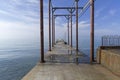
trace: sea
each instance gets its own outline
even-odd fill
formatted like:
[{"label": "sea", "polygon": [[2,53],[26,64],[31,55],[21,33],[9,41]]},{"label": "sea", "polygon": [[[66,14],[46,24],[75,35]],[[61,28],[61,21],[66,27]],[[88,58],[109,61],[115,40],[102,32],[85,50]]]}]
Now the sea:
[{"label": "sea", "polygon": [[[21,80],[23,76],[24,77],[38,62],[39,64],[40,58],[40,44],[39,40],[35,41],[30,40],[30,41],[28,40],[24,41],[26,40],[21,41],[17,40],[7,40],[5,41],[0,41],[0,80]],[[88,48],[84,48],[83,51],[85,54],[89,54],[89,50],[91,49]],[[46,45],[47,44],[49,43],[45,42],[45,48],[45,52],[48,51],[48,45]]]}]

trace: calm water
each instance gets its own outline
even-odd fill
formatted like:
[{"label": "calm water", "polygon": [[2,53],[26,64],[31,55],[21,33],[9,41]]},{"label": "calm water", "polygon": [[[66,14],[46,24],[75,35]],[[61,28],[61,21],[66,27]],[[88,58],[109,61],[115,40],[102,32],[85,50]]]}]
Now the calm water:
[{"label": "calm water", "polygon": [[40,56],[39,45],[38,43],[40,42],[21,42],[23,41],[18,42],[10,41],[6,43],[3,41],[1,41],[0,52],[0,80],[21,80],[21,79],[25,74],[29,72],[29,70],[33,68],[39,61]]},{"label": "calm water", "polygon": [[[0,52],[0,80],[21,80],[22,77],[27,73],[39,62],[40,54],[40,49],[39,51],[40,47],[39,42],[33,42],[25,41],[27,42],[19,41],[21,42],[10,41],[6,43],[6,41],[1,42],[3,41],[1,41]],[[88,55],[89,53],[89,48],[87,49],[82,49],[83,52]],[[46,47],[45,51],[47,51],[47,47]],[[48,45],[44,45],[46,46]]]}]

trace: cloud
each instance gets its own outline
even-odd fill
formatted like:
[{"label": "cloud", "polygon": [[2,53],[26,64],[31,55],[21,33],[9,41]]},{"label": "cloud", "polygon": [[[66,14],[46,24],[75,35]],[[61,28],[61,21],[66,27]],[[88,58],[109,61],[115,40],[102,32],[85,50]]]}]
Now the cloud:
[{"label": "cloud", "polygon": [[117,11],[113,9],[112,9],[108,11],[107,12],[107,16],[106,14],[100,17],[99,20],[105,20],[110,18],[115,15]]},{"label": "cloud", "polygon": [[34,38],[35,39],[39,38],[39,25],[38,24],[34,25],[36,24],[31,25],[19,22],[14,22],[0,21],[0,37],[1,35],[0,39],[2,40],[5,39],[9,39],[7,40],[12,39],[28,39],[26,38],[30,39]]},{"label": "cloud", "polygon": [[79,27],[81,28],[85,28],[91,26],[89,25],[91,24],[86,21],[82,21],[80,22],[79,23]]},{"label": "cloud", "polygon": [[107,15],[105,15],[101,17],[100,20],[104,20],[109,18],[109,16]]},{"label": "cloud", "polygon": [[8,17],[10,19],[11,17],[11,20],[15,19],[25,22],[29,23],[28,22],[32,23],[33,22],[38,22],[39,18],[39,1],[37,0],[24,0],[26,1],[20,0],[8,0],[7,4],[6,1],[2,1],[3,4],[0,5],[1,9],[0,8],[0,13],[4,19],[4,17]]},{"label": "cloud", "polygon": [[34,4],[38,4],[39,2],[39,0],[25,0],[28,2]]},{"label": "cloud", "polygon": [[104,10],[106,8],[102,8],[95,11],[95,16],[96,18],[100,16],[100,15]]},{"label": "cloud", "polygon": [[109,14],[113,16],[115,15],[117,11],[113,9],[109,11]]},{"label": "cloud", "polygon": [[[80,29],[84,29],[90,26],[90,22],[89,24],[88,21],[80,21],[78,24],[78,25]],[[76,27],[76,23],[74,23],[73,26]]]}]

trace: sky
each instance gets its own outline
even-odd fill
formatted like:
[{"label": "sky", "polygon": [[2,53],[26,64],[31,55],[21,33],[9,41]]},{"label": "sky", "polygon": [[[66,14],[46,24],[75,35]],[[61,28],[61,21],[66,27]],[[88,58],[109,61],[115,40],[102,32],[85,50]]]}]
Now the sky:
[{"label": "sky", "polygon": [[38,39],[37,38],[39,34],[39,1],[37,0],[0,0],[0,37],[1,35],[0,40],[21,39],[34,38]]},{"label": "sky", "polygon": [[[39,0],[0,0],[0,41],[20,40],[26,40],[26,41],[30,40],[34,40],[39,42],[40,36],[40,26],[39,5]],[[99,42],[101,38],[101,36],[106,35],[119,35],[120,33],[120,4],[119,6],[120,0],[96,0],[95,3],[95,40]],[[81,18],[80,16],[79,19],[79,41],[81,44],[87,40],[89,41],[90,36],[90,7]],[[67,20],[63,17],[57,17],[56,20],[56,39],[62,38],[67,40]],[[44,28],[45,40],[45,44],[47,44],[48,40],[48,0],[43,0],[44,2]],[[60,7],[61,6],[75,6],[74,4],[74,0],[52,0],[53,5],[54,7],[56,6]],[[75,42],[75,18],[73,17],[73,39]],[[87,1],[88,0],[79,0],[79,6],[83,6]],[[70,13],[67,11],[56,11],[55,14],[59,14],[63,13],[68,14]]]}]

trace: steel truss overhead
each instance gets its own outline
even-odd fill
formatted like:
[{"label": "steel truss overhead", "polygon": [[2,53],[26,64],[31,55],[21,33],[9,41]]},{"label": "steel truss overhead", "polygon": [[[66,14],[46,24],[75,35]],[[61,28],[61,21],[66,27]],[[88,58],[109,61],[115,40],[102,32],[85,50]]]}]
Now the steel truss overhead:
[{"label": "steel truss overhead", "polygon": [[[90,6],[90,24],[91,22],[90,28],[91,26],[90,31],[91,31],[90,34],[90,62],[92,63],[94,60],[94,0],[89,0],[84,6],[80,7],[79,6],[78,2],[80,1],[78,0],[74,0],[75,2],[75,7],[62,7],[64,6],[58,7],[53,7],[51,0],[49,0],[49,11],[48,9],[49,13],[49,51],[51,51],[51,39],[52,41],[52,47],[54,47],[55,43],[55,17],[58,16],[65,16],[67,18],[68,22],[68,43],[72,48],[72,20],[73,22],[72,16],[75,16],[76,18],[76,55],[79,50],[78,47],[78,27],[79,25],[78,26],[79,19],[85,12]],[[40,0],[40,29],[41,27],[40,31],[41,29],[40,35],[41,33],[41,62],[45,62],[44,59],[44,33],[43,35],[44,31],[43,18],[43,0]],[[60,9],[66,10],[70,13],[68,14],[55,14],[56,9],[57,10],[61,10]],[[70,44],[69,39],[69,22],[71,25],[70,24],[71,29],[71,44]],[[75,13],[75,14],[72,13],[76,12]],[[80,9],[80,13],[79,11]],[[52,27],[51,25],[52,23]],[[50,35],[52,34],[52,36]],[[52,33],[51,32],[52,30]]]}]

